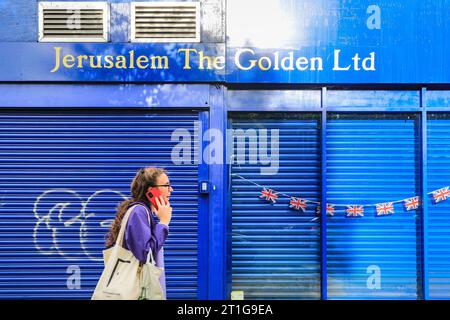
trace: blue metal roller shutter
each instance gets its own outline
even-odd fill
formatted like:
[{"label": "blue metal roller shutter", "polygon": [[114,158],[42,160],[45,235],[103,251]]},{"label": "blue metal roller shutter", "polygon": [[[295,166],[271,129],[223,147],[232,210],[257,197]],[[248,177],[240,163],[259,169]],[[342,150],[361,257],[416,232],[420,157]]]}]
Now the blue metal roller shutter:
[{"label": "blue metal roller shutter", "polygon": [[167,169],[175,191],[171,202],[174,212],[170,235],[165,246],[165,252],[168,298],[180,298],[189,299],[197,297],[197,287],[198,165],[173,165],[170,152],[177,141],[171,141],[172,131],[177,128],[185,129],[194,134],[198,113],[190,112],[175,113],[132,111],[109,111],[47,112],[1,112],[0,120],[0,299],[89,299],[103,268],[101,252],[104,248],[104,235],[110,222],[115,217],[115,206],[129,195],[129,185],[137,169],[146,166],[159,166]]},{"label": "blue metal roller shutter", "polygon": [[[232,174],[231,186],[232,203],[232,291],[244,291],[244,299],[320,299],[320,223],[316,213],[316,205],[310,204],[305,213],[289,209],[289,197],[279,198],[276,204],[270,204],[259,198],[261,188]],[[249,138],[245,142],[245,150],[238,150],[238,144],[234,141],[234,155],[237,156],[237,151],[246,153],[246,164],[233,163],[231,172],[258,184],[282,193],[315,201],[320,198],[320,151],[319,122],[318,117],[278,115],[273,113],[267,116],[244,115],[233,117],[232,128],[246,130],[255,128],[257,136],[260,129],[267,129],[269,138],[271,129],[279,129],[279,169],[277,175],[260,175],[260,164],[249,164]]]},{"label": "blue metal roller shutter", "polygon": [[[449,217],[450,207],[450,201],[445,201],[435,204],[428,205],[428,265],[429,287],[429,297],[433,299],[450,299],[450,221]],[[433,114],[428,117],[428,192],[450,185],[450,151],[448,140],[450,137],[450,115],[446,114]]]},{"label": "blue metal roller shutter", "polygon": [[[341,115],[330,115],[327,125],[327,203],[338,204],[373,204],[404,199],[411,196],[420,195],[420,162],[418,121],[414,115]],[[345,208],[339,208],[333,217],[327,217],[327,246],[328,298],[333,299],[416,299],[418,294],[418,263],[420,259],[417,236],[419,228],[416,222],[422,213],[413,211],[406,213],[403,209],[402,203],[396,203],[395,214],[391,216],[377,217],[375,207],[366,207],[364,217],[356,218],[347,218]]]}]

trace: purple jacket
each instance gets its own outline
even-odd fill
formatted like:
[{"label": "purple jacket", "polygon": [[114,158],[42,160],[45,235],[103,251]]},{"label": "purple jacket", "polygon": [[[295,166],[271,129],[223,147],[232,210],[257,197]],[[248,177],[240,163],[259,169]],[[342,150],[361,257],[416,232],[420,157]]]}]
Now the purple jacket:
[{"label": "purple jacket", "polygon": [[[169,230],[168,226],[158,223],[148,207],[143,202],[134,202],[130,206],[137,204],[131,213],[126,227],[123,246],[126,249],[131,251],[140,262],[145,263],[150,248],[152,250],[156,265],[159,267],[164,268],[164,251],[163,246],[168,236]],[[165,272],[163,272],[160,279],[161,285],[166,298],[166,289]],[[150,214],[151,229],[148,223],[147,213],[145,207]]]}]

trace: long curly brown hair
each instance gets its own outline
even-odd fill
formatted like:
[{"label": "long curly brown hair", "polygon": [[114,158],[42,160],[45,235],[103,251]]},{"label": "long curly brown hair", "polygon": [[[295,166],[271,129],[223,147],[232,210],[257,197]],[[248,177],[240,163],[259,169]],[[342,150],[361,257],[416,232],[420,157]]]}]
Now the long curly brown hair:
[{"label": "long curly brown hair", "polygon": [[141,169],[137,172],[131,184],[131,199],[123,201],[118,205],[117,210],[116,217],[110,228],[109,232],[105,235],[106,244],[105,242],[107,248],[115,244],[117,238],[121,227],[122,220],[131,203],[136,202],[142,202],[146,204],[150,207],[150,204],[146,197],[146,193],[149,187],[157,184],[156,182],[159,176],[167,172],[162,168],[146,167],[148,168]]}]

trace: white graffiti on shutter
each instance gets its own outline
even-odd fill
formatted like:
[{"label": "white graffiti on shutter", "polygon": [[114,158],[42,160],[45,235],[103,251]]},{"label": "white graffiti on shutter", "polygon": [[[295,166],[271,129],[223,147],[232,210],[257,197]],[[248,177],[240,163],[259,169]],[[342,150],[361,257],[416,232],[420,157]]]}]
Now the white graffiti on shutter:
[{"label": "white graffiti on shutter", "polygon": [[[84,202],[78,193],[69,189],[53,189],[43,192],[36,200],[33,207],[33,212],[37,221],[34,229],[33,236],[35,247],[39,253],[46,255],[59,255],[69,260],[79,260],[83,258],[80,254],[86,256],[91,260],[98,261],[102,261],[102,257],[95,257],[95,254],[100,255],[101,251],[95,241],[90,242],[90,237],[97,235],[97,239],[99,234],[91,231],[92,228],[103,228],[105,233],[115,217],[115,208],[118,203],[128,199],[123,194],[117,191],[109,189],[99,190],[94,193]],[[108,195],[117,198],[114,206],[106,209],[111,211],[109,215],[111,218],[98,221],[97,213],[93,207],[96,201]],[[95,223],[94,227],[90,223]]]}]

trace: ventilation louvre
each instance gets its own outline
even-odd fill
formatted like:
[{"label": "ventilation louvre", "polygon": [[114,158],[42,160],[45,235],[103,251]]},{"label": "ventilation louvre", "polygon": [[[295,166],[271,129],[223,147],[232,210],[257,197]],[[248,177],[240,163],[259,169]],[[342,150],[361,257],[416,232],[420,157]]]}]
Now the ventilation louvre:
[{"label": "ventilation louvre", "polygon": [[200,28],[199,26],[200,6],[198,2],[132,2],[131,42],[200,42]]},{"label": "ventilation louvre", "polygon": [[108,42],[108,19],[109,15],[108,4],[104,2],[39,2],[39,42]]}]

